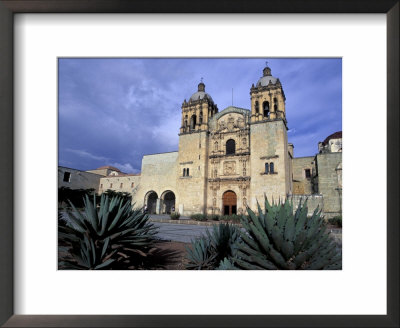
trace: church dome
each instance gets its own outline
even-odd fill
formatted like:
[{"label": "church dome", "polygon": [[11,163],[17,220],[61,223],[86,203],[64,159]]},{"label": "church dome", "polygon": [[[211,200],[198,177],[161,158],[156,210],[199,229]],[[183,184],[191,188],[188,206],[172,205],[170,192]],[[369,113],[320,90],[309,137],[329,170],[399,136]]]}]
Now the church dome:
[{"label": "church dome", "polygon": [[202,82],[200,82],[198,86],[198,91],[193,94],[190,98],[191,101],[195,101],[204,99],[208,99],[211,101],[213,101],[211,97],[208,93],[205,92],[205,84]]},{"label": "church dome", "polygon": [[331,139],[341,139],[342,137],[342,131],[338,131],[328,136],[322,143],[325,145],[327,145]]},{"label": "church dome", "polygon": [[263,75],[258,81],[256,85],[256,87],[264,86],[268,86],[269,83],[276,84],[278,80],[278,79],[272,76],[271,73],[271,69],[267,66],[266,66],[263,71]]}]

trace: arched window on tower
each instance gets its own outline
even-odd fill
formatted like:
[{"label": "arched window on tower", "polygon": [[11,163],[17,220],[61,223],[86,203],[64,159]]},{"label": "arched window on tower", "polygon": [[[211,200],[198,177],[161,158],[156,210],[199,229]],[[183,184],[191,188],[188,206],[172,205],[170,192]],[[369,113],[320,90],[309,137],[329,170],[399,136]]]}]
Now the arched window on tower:
[{"label": "arched window on tower", "polygon": [[235,141],[233,139],[229,139],[226,143],[226,155],[236,154],[235,153]]},{"label": "arched window on tower", "polygon": [[269,172],[269,163],[265,163],[265,172],[263,173],[268,174]]},{"label": "arched window on tower", "polygon": [[203,114],[204,113],[200,112],[199,117],[199,124],[202,124],[203,122]]},{"label": "arched window on tower", "polygon": [[196,115],[192,115],[190,125],[190,129],[193,130],[195,129],[196,123]]},{"label": "arched window on tower", "polygon": [[274,99],[274,111],[276,112],[278,109],[278,104],[276,96]]},{"label": "arched window on tower", "polygon": [[219,142],[215,141],[214,146],[214,151],[218,151],[218,143]]},{"label": "arched window on tower", "polygon": [[187,168],[186,171],[186,175],[189,176],[189,168]]},{"label": "arched window on tower", "polygon": [[184,168],[183,171],[183,177],[187,176],[186,175],[186,168]]},{"label": "arched window on tower", "polygon": [[257,100],[255,103],[255,113],[258,114],[259,112],[259,103]]},{"label": "arched window on tower", "polygon": [[268,101],[264,101],[263,104],[263,115],[265,118],[269,117],[270,107],[269,103]]},{"label": "arched window on tower", "polygon": [[188,117],[189,116],[185,115],[184,124],[184,128],[185,132],[188,126]]}]

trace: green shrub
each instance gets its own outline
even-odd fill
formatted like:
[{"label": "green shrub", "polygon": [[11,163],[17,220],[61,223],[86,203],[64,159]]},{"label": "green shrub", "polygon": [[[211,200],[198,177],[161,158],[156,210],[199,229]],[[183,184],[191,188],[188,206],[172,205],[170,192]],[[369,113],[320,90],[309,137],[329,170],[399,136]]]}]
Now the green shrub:
[{"label": "green shrub", "polygon": [[241,219],[241,216],[235,214],[230,216],[231,217],[231,221],[234,223],[240,223]]},{"label": "green shrub", "polygon": [[230,221],[234,223],[239,223],[241,219],[241,216],[234,214],[230,215],[224,215],[219,218],[223,221]]},{"label": "green shrub", "polygon": [[192,241],[191,246],[186,248],[188,262],[186,266],[189,269],[207,270],[216,269],[220,266],[223,261],[227,267],[230,259],[236,255],[238,242],[240,237],[240,233],[237,227],[227,224],[214,225],[211,232],[207,230],[205,235],[194,241]]},{"label": "green shrub", "polygon": [[335,217],[328,219],[328,223],[330,223],[330,224],[338,227],[342,227],[342,216],[335,216]]},{"label": "green shrub", "polygon": [[218,221],[220,220],[220,216],[216,214],[209,214],[211,215],[207,215],[207,219],[210,220],[214,221]]},{"label": "green shrub", "polygon": [[178,212],[172,212],[170,215],[171,220],[178,220],[180,217],[180,213]]},{"label": "green shrub", "polygon": [[207,221],[207,216],[203,214],[193,214],[189,217],[193,220],[200,221]]},{"label": "green shrub", "polygon": [[237,253],[232,262],[235,267],[242,269],[304,269],[308,270],[325,269],[341,269],[342,263],[341,252],[327,232],[325,222],[317,208],[311,217],[307,218],[307,200],[304,204],[300,204],[293,215],[293,204],[287,201],[283,204],[275,205],[270,205],[267,199],[265,199],[265,211],[263,212],[258,204],[258,217],[252,210],[248,209],[249,219],[242,218],[241,223],[245,230],[241,234],[241,242]]},{"label": "green shrub", "polygon": [[103,194],[100,199],[99,207],[94,196],[92,203],[87,195],[84,199],[84,210],[80,211],[70,202],[72,212],[64,212],[65,223],[59,224],[59,269],[133,269],[142,268],[148,254],[152,253],[155,240],[156,228],[149,222],[148,217],[139,210],[133,209],[131,203],[119,197],[110,198]]}]

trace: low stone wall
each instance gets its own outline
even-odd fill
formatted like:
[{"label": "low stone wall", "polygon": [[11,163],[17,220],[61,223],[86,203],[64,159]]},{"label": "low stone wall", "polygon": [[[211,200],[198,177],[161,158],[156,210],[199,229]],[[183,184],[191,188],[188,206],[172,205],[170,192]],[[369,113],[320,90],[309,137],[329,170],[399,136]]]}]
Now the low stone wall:
[{"label": "low stone wall", "polygon": [[317,207],[319,207],[319,209],[323,208],[323,196],[318,194],[314,195],[291,195],[289,199],[293,201],[293,203],[294,211],[298,206],[300,202],[300,200],[303,204],[307,198],[308,214],[308,215],[312,215],[312,214]]}]

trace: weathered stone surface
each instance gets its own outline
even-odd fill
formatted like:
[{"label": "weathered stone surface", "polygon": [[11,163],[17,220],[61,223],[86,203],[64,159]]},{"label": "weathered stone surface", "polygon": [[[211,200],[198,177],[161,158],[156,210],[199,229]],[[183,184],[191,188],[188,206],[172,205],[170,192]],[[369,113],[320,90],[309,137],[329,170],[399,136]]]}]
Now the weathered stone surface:
[{"label": "weathered stone surface", "polygon": [[[311,194],[314,192],[312,184],[312,179],[315,175],[315,168],[314,155],[309,157],[293,158],[293,194]],[[309,170],[311,176],[307,177],[306,175],[306,170]]]},{"label": "weathered stone surface", "polygon": [[102,177],[101,175],[79,170],[60,166],[58,168],[58,187],[66,187],[72,189],[95,189],[96,192],[98,192],[99,182]]},{"label": "weathered stone surface", "polygon": [[324,206],[323,210],[326,217],[331,217],[342,214],[342,184],[341,179],[342,173],[342,168],[341,164],[342,160],[342,152],[337,152],[335,153],[324,153],[316,155],[317,174],[318,188],[318,192],[324,196]]}]

